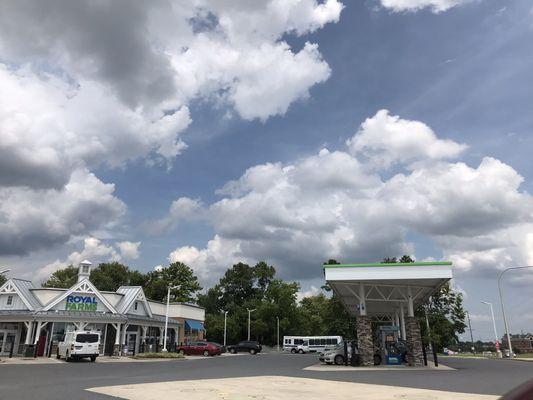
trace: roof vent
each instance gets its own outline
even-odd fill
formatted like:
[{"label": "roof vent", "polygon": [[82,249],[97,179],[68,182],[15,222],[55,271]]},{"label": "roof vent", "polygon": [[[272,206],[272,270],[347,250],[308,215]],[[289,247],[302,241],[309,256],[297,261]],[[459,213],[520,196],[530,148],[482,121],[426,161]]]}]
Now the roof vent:
[{"label": "roof vent", "polygon": [[82,281],[82,280],[86,279],[88,280],[90,275],[92,263],[87,260],[83,260],[85,261],[80,262],[79,266],[78,275],[78,282]]}]

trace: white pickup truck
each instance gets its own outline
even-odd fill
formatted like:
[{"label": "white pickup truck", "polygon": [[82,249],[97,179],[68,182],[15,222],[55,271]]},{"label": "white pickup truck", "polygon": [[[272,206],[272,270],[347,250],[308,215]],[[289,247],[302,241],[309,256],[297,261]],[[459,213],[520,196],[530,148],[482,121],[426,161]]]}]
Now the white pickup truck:
[{"label": "white pickup truck", "polygon": [[86,331],[76,331],[72,332],[67,332],[64,337],[63,341],[59,342],[57,350],[57,359],[64,357],[67,362],[77,359],[84,358],[90,358],[91,362],[95,361],[99,354],[100,335],[98,332]]}]

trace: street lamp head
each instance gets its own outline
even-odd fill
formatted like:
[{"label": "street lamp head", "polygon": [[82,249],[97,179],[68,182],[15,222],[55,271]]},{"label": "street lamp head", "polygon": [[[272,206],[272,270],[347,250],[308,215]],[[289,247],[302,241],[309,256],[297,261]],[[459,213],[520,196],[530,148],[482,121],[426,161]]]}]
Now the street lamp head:
[{"label": "street lamp head", "polygon": [[0,271],[0,275],[4,274],[11,271],[11,269],[7,269]]},{"label": "street lamp head", "polygon": [[489,302],[483,301],[479,301],[482,303],[487,305],[491,305],[491,303]]}]

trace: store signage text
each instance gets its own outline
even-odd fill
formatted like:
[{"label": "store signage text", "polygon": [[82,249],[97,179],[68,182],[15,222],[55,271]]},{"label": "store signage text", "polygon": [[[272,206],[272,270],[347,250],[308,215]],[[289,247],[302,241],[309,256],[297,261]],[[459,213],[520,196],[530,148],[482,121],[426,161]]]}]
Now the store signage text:
[{"label": "store signage text", "polygon": [[97,297],[89,296],[69,295],[66,299],[66,310],[75,311],[97,311],[98,304],[96,298]]}]

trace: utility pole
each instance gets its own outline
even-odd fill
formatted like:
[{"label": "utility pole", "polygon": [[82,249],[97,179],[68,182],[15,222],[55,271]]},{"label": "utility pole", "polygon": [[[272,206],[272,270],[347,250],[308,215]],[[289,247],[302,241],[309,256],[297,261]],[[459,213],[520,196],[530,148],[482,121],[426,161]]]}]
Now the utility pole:
[{"label": "utility pole", "polygon": [[277,321],[277,349],[278,353],[280,351],[279,338],[279,318],[278,316],[276,317]]},{"label": "utility pole", "polygon": [[250,341],[250,327],[251,313],[257,309],[248,309],[247,307],[248,315],[248,341]]},{"label": "utility pole", "polygon": [[469,328],[470,332],[471,341],[472,345],[472,351],[474,355],[475,353],[475,347],[473,337],[472,329],[470,320],[469,313],[470,312],[466,311],[466,314]]},{"label": "utility pole", "polygon": [[224,340],[223,344],[225,348],[226,345],[226,340],[227,324],[227,317],[228,311],[224,311]]}]

